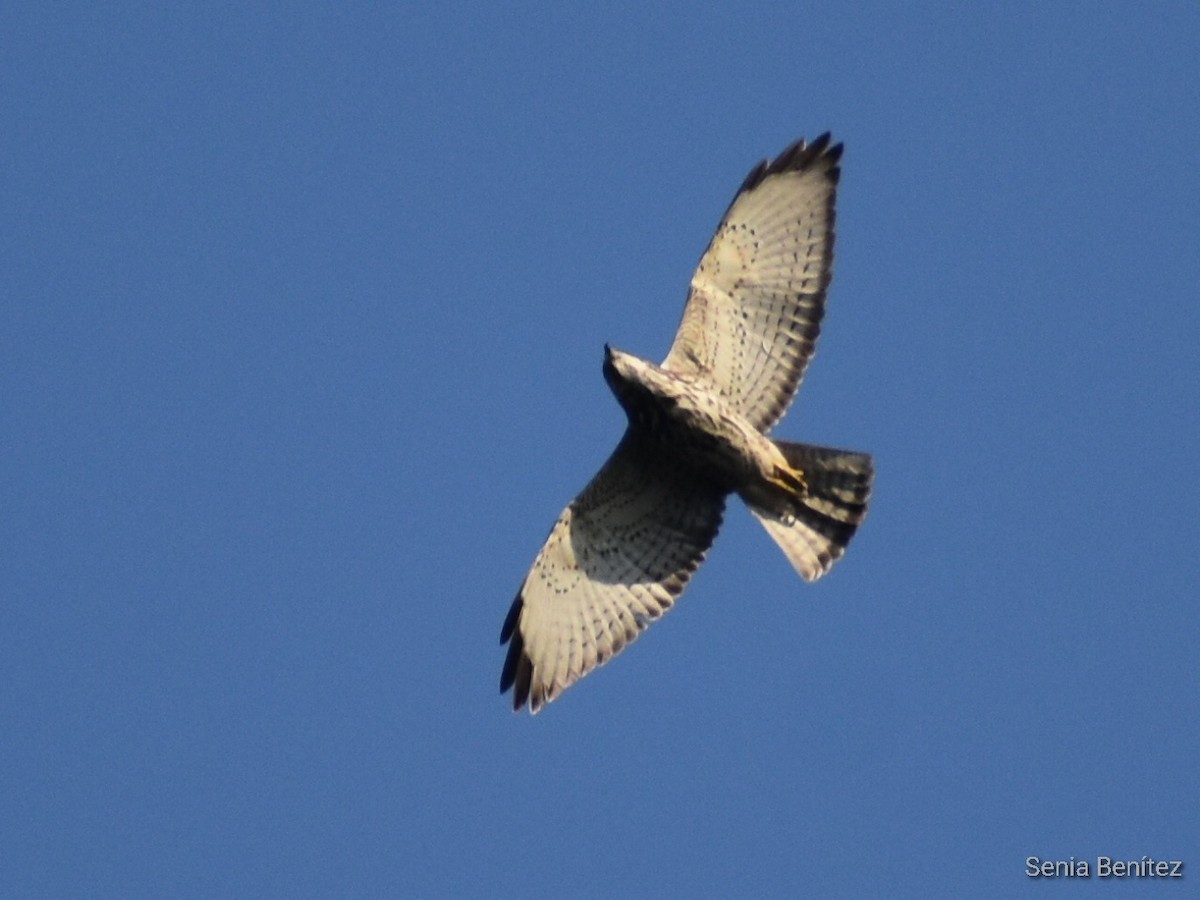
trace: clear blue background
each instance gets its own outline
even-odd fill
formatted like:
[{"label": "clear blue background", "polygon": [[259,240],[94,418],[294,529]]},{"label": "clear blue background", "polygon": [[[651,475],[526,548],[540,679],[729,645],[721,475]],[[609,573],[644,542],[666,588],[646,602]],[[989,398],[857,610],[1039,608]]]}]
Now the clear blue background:
[{"label": "clear blue background", "polygon": [[[1183,885],[1059,881],[1071,894],[1185,896],[1200,880],[1200,389],[1200,6],[1192,2],[1137,4],[632,4],[10,4],[0,14],[0,894],[9,897],[658,896],[1011,897],[1050,889],[1024,875],[1025,859],[1181,858],[1192,867]],[[554,517],[607,456],[625,421],[599,374],[603,342],[660,359],[677,323],[691,271],[740,179],[756,160],[829,128],[845,143],[836,272],[819,355],[780,436],[869,450],[877,456],[877,489],[867,525],[829,579],[808,587],[740,507],[678,608],[621,657],[534,718],[514,716],[497,692],[502,617]]]}]

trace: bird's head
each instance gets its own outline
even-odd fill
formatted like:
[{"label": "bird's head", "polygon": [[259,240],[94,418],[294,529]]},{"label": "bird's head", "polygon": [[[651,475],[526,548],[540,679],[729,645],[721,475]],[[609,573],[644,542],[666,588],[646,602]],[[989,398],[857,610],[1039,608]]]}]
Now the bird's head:
[{"label": "bird's head", "polygon": [[654,364],[631,354],[620,351],[606,344],[603,371],[605,379],[621,405],[635,418],[641,418],[640,412],[648,408],[658,407],[669,392],[670,375]]},{"label": "bird's head", "polygon": [[619,386],[626,386],[631,381],[636,379],[635,372],[639,361],[636,357],[614,348],[606,342],[604,349],[603,373],[606,380],[614,391],[620,394]]}]

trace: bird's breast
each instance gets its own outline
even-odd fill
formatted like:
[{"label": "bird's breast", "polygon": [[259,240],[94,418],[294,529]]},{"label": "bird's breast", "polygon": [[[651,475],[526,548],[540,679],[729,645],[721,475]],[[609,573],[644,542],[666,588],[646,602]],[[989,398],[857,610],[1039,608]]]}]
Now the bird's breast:
[{"label": "bird's breast", "polygon": [[646,444],[675,464],[689,468],[734,490],[752,480],[759,469],[757,455],[763,451],[759,444],[769,443],[752,425],[702,384],[659,370],[650,374],[635,372],[632,377],[609,378],[614,393],[626,412],[631,427]]}]

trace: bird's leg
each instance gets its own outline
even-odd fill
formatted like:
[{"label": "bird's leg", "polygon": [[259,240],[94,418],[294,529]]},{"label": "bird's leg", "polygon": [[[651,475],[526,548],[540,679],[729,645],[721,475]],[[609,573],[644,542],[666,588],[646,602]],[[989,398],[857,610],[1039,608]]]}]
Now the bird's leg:
[{"label": "bird's leg", "polygon": [[794,468],[786,463],[776,464],[769,481],[789,494],[800,499],[808,495],[808,486],[803,472],[799,469]]}]

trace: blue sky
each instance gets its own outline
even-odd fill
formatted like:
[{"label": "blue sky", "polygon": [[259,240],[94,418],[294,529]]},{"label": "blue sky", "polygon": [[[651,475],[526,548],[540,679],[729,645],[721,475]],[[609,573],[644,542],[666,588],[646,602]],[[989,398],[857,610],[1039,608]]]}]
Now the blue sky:
[{"label": "blue sky", "polygon": [[[1200,878],[1199,518],[1200,8],[1195,4],[666,4],[595,5],[7,5],[1,13],[0,486],[0,895],[16,897],[636,896],[1011,897],[1048,889],[1024,875],[1025,859],[1183,858]],[[600,374],[603,342],[657,360],[670,344],[692,269],[738,183],[756,160],[829,128],[845,145],[835,277],[818,355],[779,436],[872,451],[878,474],[871,514],[847,556],[824,582],[804,585],[748,513],[733,507],[713,552],[676,609],[622,656],[534,718],[514,716],[498,693],[500,622],[552,520],[609,453],[625,423]],[[1068,879],[1070,894],[1160,895],[1158,882],[1111,883]]]}]

